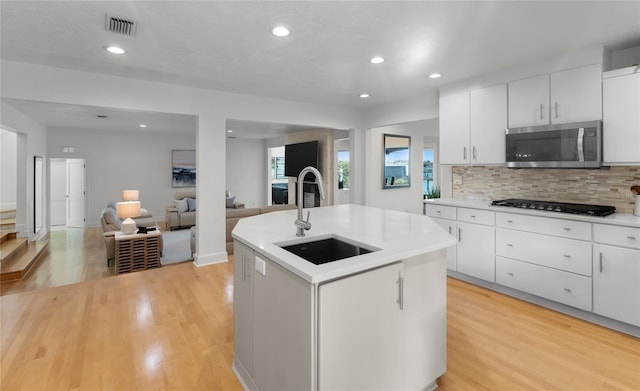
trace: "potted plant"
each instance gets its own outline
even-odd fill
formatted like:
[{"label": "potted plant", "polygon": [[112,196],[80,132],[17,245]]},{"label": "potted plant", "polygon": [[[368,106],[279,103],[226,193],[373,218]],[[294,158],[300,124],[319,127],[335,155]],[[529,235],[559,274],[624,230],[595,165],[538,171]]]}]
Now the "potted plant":
[{"label": "potted plant", "polygon": [[439,185],[435,185],[428,189],[427,191],[424,195],[424,198],[427,199],[433,199],[440,198],[441,194]]}]

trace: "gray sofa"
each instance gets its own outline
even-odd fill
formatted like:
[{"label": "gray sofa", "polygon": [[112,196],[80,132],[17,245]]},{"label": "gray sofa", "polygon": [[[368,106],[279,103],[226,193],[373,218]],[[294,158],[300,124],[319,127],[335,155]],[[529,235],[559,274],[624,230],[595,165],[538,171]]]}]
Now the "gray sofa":
[{"label": "gray sofa", "polygon": [[[166,230],[172,230],[182,228],[188,228],[196,225],[196,208],[185,210],[183,200],[190,199],[193,201],[191,205],[196,206],[196,192],[180,192],[175,194],[174,205],[167,207],[165,219],[166,223]],[[243,209],[245,205],[241,202],[234,202],[232,208],[227,208],[227,212],[239,209]],[[182,203],[182,209],[179,207]]]}]

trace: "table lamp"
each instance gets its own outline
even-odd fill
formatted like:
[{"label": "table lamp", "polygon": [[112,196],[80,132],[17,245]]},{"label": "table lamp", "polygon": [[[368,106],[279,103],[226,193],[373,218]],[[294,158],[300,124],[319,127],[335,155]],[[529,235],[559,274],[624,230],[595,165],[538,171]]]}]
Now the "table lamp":
[{"label": "table lamp", "polygon": [[125,234],[134,234],[136,231],[136,224],[132,217],[140,216],[141,208],[141,204],[138,200],[139,194],[139,190],[124,190],[122,194],[123,202],[118,202],[116,205],[116,213],[118,218],[125,219],[121,224],[121,231]]}]

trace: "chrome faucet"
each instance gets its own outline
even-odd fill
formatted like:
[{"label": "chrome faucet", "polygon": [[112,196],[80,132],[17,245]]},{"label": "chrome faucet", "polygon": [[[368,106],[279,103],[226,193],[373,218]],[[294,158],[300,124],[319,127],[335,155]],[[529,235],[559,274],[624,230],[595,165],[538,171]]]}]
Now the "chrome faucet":
[{"label": "chrome faucet", "polygon": [[321,199],[325,199],[322,181],[323,181],[321,174],[317,169],[311,166],[308,166],[301,170],[298,176],[297,200],[297,204],[298,213],[296,221],[294,223],[297,228],[297,232],[296,236],[300,237],[305,236],[304,231],[311,229],[311,224],[309,221],[310,211],[308,211],[306,222],[303,218],[303,205],[304,207],[303,192],[304,178],[307,173],[313,173],[315,176],[315,181],[318,186]]}]

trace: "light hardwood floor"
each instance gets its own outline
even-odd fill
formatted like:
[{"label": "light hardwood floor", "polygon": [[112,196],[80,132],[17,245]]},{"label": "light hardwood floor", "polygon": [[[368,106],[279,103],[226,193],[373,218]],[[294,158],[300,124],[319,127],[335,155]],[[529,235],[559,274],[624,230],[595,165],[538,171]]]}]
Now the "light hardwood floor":
[{"label": "light hardwood floor", "polygon": [[[198,268],[186,263],[64,286],[26,291],[0,297],[0,390],[238,390],[240,386],[231,370],[233,351],[233,262]],[[447,373],[439,380],[441,390],[640,390],[640,340],[453,279],[448,280],[448,341]],[[81,247],[98,249],[100,245],[85,243]],[[79,261],[93,251],[77,254]],[[83,240],[92,242],[92,235],[83,236]]]}]

